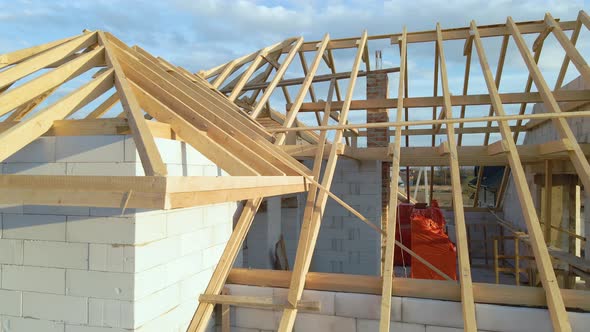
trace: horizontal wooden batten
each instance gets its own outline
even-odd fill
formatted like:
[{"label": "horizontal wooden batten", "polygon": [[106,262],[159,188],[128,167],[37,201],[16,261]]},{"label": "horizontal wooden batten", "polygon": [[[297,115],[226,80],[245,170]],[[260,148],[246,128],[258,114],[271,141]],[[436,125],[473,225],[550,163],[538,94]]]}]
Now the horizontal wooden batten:
[{"label": "horizontal wooden batten", "polygon": [[304,177],[292,176],[241,176],[211,177],[203,176],[195,177],[125,176],[56,176],[34,175],[0,175],[0,204],[48,205],[59,206],[88,206],[122,208],[137,208],[170,209],[244,200],[256,197],[263,197],[301,192],[308,190],[308,184]]},{"label": "horizontal wooden batten", "polygon": [[[480,283],[473,283],[475,302],[482,303],[522,306],[531,306],[535,307],[546,306],[546,297],[543,289],[535,287],[522,287],[509,285]],[[325,291],[371,294],[381,294],[381,277],[374,276],[328,273],[309,272],[306,277],[305,284],[305,289]],[[393,278],[393,296],[409,297],[456,301],[460,300],[460,285],[453,281],[434,280],[403,278]],[[255,286],[285,288],[289,287],[292,272],[287,271],[252,269],[233,268],[230,273],[226,283]],[[562,289],[561,291],[566,307],[571,309],[590,310],[590,291]]]},{"label": "horizontal wooden batten", "polygon": [[[351,103],[350,110],[363,110],[372,109],[397,108],[398,98],[388,99],[354,100]],[[537,92],[524,92],[520,93],[504,93],[499,95],[503,104],[539,103],[543,102],[541,95]],[[455,95],[451,96],[451,101],[453,106],[485,105],[491,105],[491,98],[489,94],[479,94],[477,95]],[[590,90],[560,90],[552,92],[557,102],[586,102],[590,100]],[[410,97],[404,98],[404,107],[409,108],[422,108],[443,106],[443,97],[423,96],[425,97]],[[302,112],[314,112],[323,110],[325,106],[325,101],[303,103],[299,111]],[[342,102],[332,102],[332,110],[339,110],[342,106]],[[291,104],[287,104],[288,110]]]},{"label": "horizontal wooden batten", "polygon": [[[401,147],[400,163],[404,166],[448,166],[448,159],[445,155],[441,155],[439,147]],[[508,161],[505,155],[501,154],[490,155],[488,146],[457,146],[459,163],[463,166],[483,165],[488,166],[498,166],[507,165]],[[528,145],[518,145],[517,149],[523,163],[538,163],[548,159],[555,160],[569,160],[567,150],[552,150],[552,154],[546,154],[547,146],[544,144],[532,144]],[[343,156],[358,160],[376,160],[387,161],[392,157],[388,147],[380,147],[358,148],[343,146],[339,153]],[[285,151],[295,158],[304,159],[314,157],[317,147],[309,145],[288,145],[282,147]],[[590,144],[581,143],[580,146],[585,155],[590,156]]]}]

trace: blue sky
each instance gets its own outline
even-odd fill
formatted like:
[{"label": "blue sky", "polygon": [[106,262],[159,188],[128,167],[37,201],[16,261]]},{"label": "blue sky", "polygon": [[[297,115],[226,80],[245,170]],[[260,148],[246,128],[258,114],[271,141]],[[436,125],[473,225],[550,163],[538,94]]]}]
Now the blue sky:
[{"label": "blue sky", "polygon": [[[540,20],[547,11],[564,20],[574,20],[579,9],[587,9],[587,1],[574,0],[472,1],[444,0],[442,7],[439,1],[382,1],[360,0],[338,1],[212,1],[179,0],[157,1],[120,1],[104,0],[78,1],[0,0],[0,54],[80,33],[84,29],[109,31],[130,45],[138,45],[154,54],[193,71],[209,68],[289,37],[302,36],[308,41],[320,39],[327,31],[333,38],[357,36],[365,29],[371,34],[400,32],[405,24],[409,31],[434,29],[437,21],[445,28],[468,26],[471,19],[475,19],[479,25],[504,23],[509,14],[517,21]],[[411,95],[432,95],[432,71],[433,47],[426,45],[409,49],[410,55]],[[460,95],[465,64],[461,44],[447,44],[451,91]],[[510,49],[505,72],[506,89],[513,87],[522,91],[526,76],[514,45]],[[551,86],[563,56],[549,51],[541,57],[540,64]],[[375,49],[382,49],[384,54],[384,67],[397,66],[397,46],[374,43],[371,47],[371,58]],[[354,52],[336,54],[339,71],[349,71]],[[491,64],[494,68],[500,41],[487,45]],[[589,50],[587,31],[581,35],[579,48],[585,51]],[[474,76],[481,76],[478,63],[473,63]],[[473,94],[486,87],[474,82]],[[363,99],[361,90],[355,89],[355,98]],[[396,76],[392,76],[392,91],[396,91]],[[318,85],[318,93],[322,99],[325,88]],[[361,115],[355,114],[353,121],[362,121]],[[286,76],[297,77],[300,73],[288,72]],[[569,71],[568,79],[575,77],[575,72]]]}]

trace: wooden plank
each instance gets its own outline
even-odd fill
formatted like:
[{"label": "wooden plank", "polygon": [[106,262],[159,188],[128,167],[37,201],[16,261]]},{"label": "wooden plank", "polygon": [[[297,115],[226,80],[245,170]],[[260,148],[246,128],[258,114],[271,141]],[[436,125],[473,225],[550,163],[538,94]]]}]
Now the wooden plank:
[{"label": "wooden plank", "polygon": [[98,32],[99,36],[99,41],[105,48],[105,56],[107,63],[114,71],[115,81],[115,85],[124,110],[126,111],[133,138],[146,176],[163,176],[167,175],[167,168],[162,159],[157,147],[154,139],[145,122],[141,108],[130,86],[123,70],[118,60],[115,55],[111,45],[105,36],[103,32]]},{"label": "wooden plank", "polygon": [[[397,203],[398,199],[397,195],[390,195],[389,204],[389,210],[386,230],[387,234],[385,244],[385,260],[383,264],[383,281],[381,298],[380,317],[380,326],[379,328],[381,332],[390,330],[391,297],[392,295],[392,280],[395,276],[393,272],[395,241],[398,208]],[[395,130],[395,134],[391,166],[390,193],[397,193],[399,189],[400,156],[401,150],[401,133],[402,129],[399,125]],[[400,38],[400,73],[398,87],[398,96],[404,95],[405,85],[407,57],[406,26],[404,26],[402,34]],[[398,105],[396,120],[398,122],[402,122],[403,100],[402,96]]]},{"label": "wooden plank", "polygon": [[[278,331],[283,332],[287,332],[292,330],[297,312],[296,304],[300,299],[304,288],[305,276],[308,272],[319,231],[322,216],[328,197],[327,193],[330,188],[338,157],[337,154],[337,148],[338,144],[333,144],[330,151],[330,156],[328,159],[322,181],[322,184],[327,190],[320,192],[314,204],[308,204],[304,213],[304,218],[297,250],[294,268],[294,272],[288,295],[288,301],[292,306],[292,308],[286,308],[283,313],[279,326]],[[340,115],[340,124],[346,123],[348,115],[348,110],[353,94],[359,67],[367,40],[367,33],[365,30],[358,44],[358,48],[351,72],[352,72],[345,99],[344,106]],[[314,67],[316,60],[321,62],[321,56],[324,51],[321,45],[310,73],[315,73]],[[338,143],[342,140],[342,130],[335,131],[333,142]],[[324,38],[324,43],[330,39],[327,34]],[[313,211],[313,215],[309,214]]]},{"label": "wooden plank", "polygon": [[20,121],[27,115],[36,107],[48,98],[57,88],[53,88],[43,93],[32,100],[16,109],[5,121],[9,122],[10,121]]},{"label": "wooden plank", "polygon": [[13,66],[5,70],[0,73],[0,88],[4,87],[36,71],[54,63],[61,59],[73,54],[79,50],[90,46],[97,43],[96,33],[91,33],[89,34],[83,35],[31,58]]},{"label": "wooden plank", "polygon": [[544,234],[545,242],[549,245],[551,242],[551,236],[552,216],[553,212],[551,206],[552,208],[552,197],[553,187],[552,180],[553,176],[552,169],[552,164],[550,160],[545,160],[545,181],[544,185],[545,187],[545,195],[542,202],[543,206],[543,219],[545,224]]},{"label": "wooden plank", "polygon": [[251,117],[255,119],[260,113],[265,104],[269,99],[277,85],[282,79],[287,69],[291,63],[295,56],[297,51],[301,46],[303,42],[303,38],[299,38],[296,42],[295,45],[285,59],[275,74],[274,78],[269,84],[260,100],[258,101],[257,105],[252,112]]},{"label": "wooden plank", "polygon": [[[326,34],[322,40],[321,44],[319,44],[316,53],[312,66],[306,76],[305,80],[302,84],[299,91],[297,96],[294,102],[287,113],[287,117],[283,126],[285,128],[290,128],[295,121],[301,105],[313,81],[313,78],[322,60],[322,56],[326,48],[330,38],[329,34]],[[277,134],[276,142],[279,142],[279,146],[283,144],[287,136],[283,133]]]},{"label": "wooden plank", "polygon": [[65,64],[13,89],[9,90],[0,96],[0,116],[4,115],[12,110],[29,102],[46,92],[56,88],[62,84],[78,76],[99,64],[104,58],[104,49],[101,47],[85,54],[72,61]]},{"label": "wooden plank", "polygon": [[[452,192],[452,200],[454,209],[455,229],[457,242],[458,260],[461,291],[461,297],[464,327],[464,331],[477,331],[471,274],[469,259],[465,221],[463,206],[462,189],[460,181],[460,175],[457,152],[457,145],[455,139],[454,126],[447,124],[447,139],[449,147],[449,159],[451,176]],[[443,45],[443,39],[440,24],[437,24],[437,46],[439,50],[440,73],[444,102],[444,108],[447,120],[452,118],[452,107],[446,67],[446,63]]]},{"label": "wooden plank", "polygon": [[86,116],[86,119],[95,119],[99,118],[111,109],[119,100],[119,96],[117,92],[116,91],[103,102],[94,110]]},{"label": "wooden plank", "polygon": [[0,69],[5,67],[11,65],[18,63],[38,54],[44,52],[57,46],[72,40],[80,36],[72,36],[74,37],[69,37],[43,44],[34,46],[24,49],[18,50],[13,52],[2,54],[0,56]]},{"label": "wooden plank", "polygon": [[[557,90],[561,88],[567,71],[570,59],[566,53],[565,55],[556,81],[554,90]],[[582,24],[581,20],[585,13],[584,11],[580,11],[577,19],[575,27],[573,30],[570,41],[575,46],[579,37],[581,30]]]},{"label": "wooden plank", "polygon": [[[284,308],[285,304],[275,303],[272,297],[237,296],[235,295],[222,295],[202,294],[198,297],[200,302],[219,304],[224,304],[241,307],[246,307],[266,309],[279,310]],[[319,312],[321,308],[320,302],[316,301],[299,301],[297,306],[298,310],[303,310]]]},{"label": "wooden plank", "polygon": [[113,83],[113,71],[108,71],[99,77],[84,85],[60,100],[44,109],[37,112],[31,117],[25,121],[21,122],[0,133],[0,141],[5,142],[5,144],[0,145],[0,161],[4,160],[11,155],[27,145],[51,128],[53,121],[62,119],[73,113],[112,87]]},{"label": "wooden plank", "polygon": [[579,52],[574,44],[567,36],[559,26],[555,19],[552,17],[550,13],[546,13],[545,17],[545,21],[547,25],[551,28],[553,34],[566,52],[567,56],[577,69],[586,82],[590,84],[590,68],[584,58]]},{"label": "wooden plank", "polygon": [[[149,94],[193,126],[207,132],[207,136],[215,140],[218,144],[222,144],[226,149],[244,161],[260,174],[271,175],[285,175],[283,171],[276,166],[282,167],[277,156],[272,154],[270,150],[264,148],[260,143],[265,142],[271,144],[266,140],[255,141],[255,135],[246,136],[246,129],[237,129],[243,123],[229,122],[229,118],[221,118],[221,105],[212,101],[210,105],[220,110],[218,114],[212,113],[215,109],[206,107],[205,100],[197,98],[184,84],[167,73],[163,73],[157,68],[152,65],[135,61],[129,56],[125,56],[121,53],[116,53],[128,77],[148,94]],[[233,130],[233,135],[228,134],[228,130]],[[122,52],[119,48],[117,52]],[[289,175],[297,175],[292,173]]]},{"label": "wooden plank", "polygon": [[196,127],[178,115],[173,111],[137,85],[132,80],[130,84],[140,104],[148,113],[153,115],[158,121],[169,124],[172,129],[190,145],[231,175],[259,175],[259,173],[231,152],[208,135],[207,131]]},{"label": "wooden plank", "polygon": [[357,124],[322,126],[314,126],[287,128],[270,128],[266,130],[269,132],[282,132],[299,131],[322,130],[350,129],[355,128],[375,128],[394,127],[402,124],[405,126],[416,126],[438,124],[465,123],[472,122],[499,121],[505,121],[523,119],[554,119],[564,120],[568,118],[577,118],[588,117],[590,116],[590,112],[584,111],[576,111],[572,112],[546,113],[541,113],[517,115],[510,115],[487,117],[469,117],[461,119],[459,118],[449,119],[404,121],[403,123],[397,122],[389,122],[371,123]]},{"label": "wooden plank", "polygon": [[[543,289],[535,287],[519,287],[511,285],[484,283],[473,283],[476,303],[484,303],[504,305],[539,307],[547,306],[546,299]],[[305,289],[324,291],[381,295],[382,289],[382,281],[380,276],[375,276],[329,273],[309,272],[306,277]],[[404,278],[394,278],[393,283],[393,296],[455,301],[460,301],[460,285],[454,281],[434,280]],[[289,288],[292,271],[234,268],[229,275],[227,283],[265,287]],[[560,289],[561,293],[568,308],[579,310],[590,311],[590,297],[588,291],[580,290]]]},{"label": "wooden plank", "polygon": [[[352,101],[350,110],[360,111],[361,110],[387,108],[396,108],[398,99],[371,99],[369,100],[354,100]],[[502,93],[500,96],[504,104],[538,103],[543,102],[543,98],[539,92],[521,92],[517,93]],[[478,94],[465,96],[459,95],[451,96],[451,102],[454,106],[471,105],[491,105],[491,97],[487,94]],[[438,107],[443,106],[443,97],[430,96],[432,97],[410,97],[404,99],[404,106],[410,108],[415,108]],[[573,102],[588,101],[590,90],[560,90],[552,92],[557,102]],[[325,103],[320,101],[315,103],[303,103],[300,108],[300,112],[314,112],[322,110]],[[342,102],[333,102],[333,109],[338,110],[342,107]],[[291,108],[291,105],[286,106]]]},{"label": "wooden plank", "polygon": [[[548,305],[552,320],[553,326],[556,331],[567,331],[571,330],[563,301],[546,247],[543,240],[538,218],[520,159],[516,149],[516,145],[506,121],[500,121],[499,125],[501,129],[502,138],[508,146],[508,153],[511,169],[522,211],[530,238],[535,260],[547,298]],[[503,105],[492,76],[479,35],[477,27],[472,20],[471,27],[475,36],[474,40],[488,89],[492,98],[494,109],[497,115],[504,115]],[[519,49],[523,47],[523,41],[517,30],[512,30],[516,45],[520,44]],[[514,29],[518,29],[509,18],[508,23]],[[528,52],[528,61],[535,62]],[[531,70],[531,75],[536,76]]]}]

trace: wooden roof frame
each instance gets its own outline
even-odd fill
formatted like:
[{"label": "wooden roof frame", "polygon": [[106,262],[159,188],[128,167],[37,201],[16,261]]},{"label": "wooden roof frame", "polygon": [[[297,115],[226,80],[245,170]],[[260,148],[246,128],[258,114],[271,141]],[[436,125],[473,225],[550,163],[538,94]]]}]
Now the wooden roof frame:
[{"label": "wooden roof frame", "polygon": [[[560,22],[547,13],[544,20],[516,23],[510,17],[505,24],[478,26],[473,22],[466,28],[442,29],[438,24],[435,30],[371,36],[364,34],[359,38],[330,39],[327,35],[321,40],[287,45],[281,51],[290,57],[298,51],[303,67],[304,78],[274,78],[270,83],[262,79],[243,84],[240,88],[258,91],[263,88],[265,97],[281,86],[286,105],[285,110],[286,121],[281,125],[267,128],[282,144],[290,133],[313,132],[320,135],[320,141],[307,145],[287,145],[282,148],[298,159],[314,159],[314,177],[321,178],[317,164],[324,159],[329,160],[323,178],[328,180],[338,154],[352,159],[393,161],[392,191],[398,191],[395,179],[401,165],[450,166],[459,258],[460,289],[465,331],[477,330],[474,302],[478,302],[470,276],[469,257],[466,240],[459,174],[459,165],[507,165],[500,192],[502,197],[510,174],[515,178],[520,201],[526,213],[527,229],[540,273],[551,318],[556,331],[571,331],[561,291],[556,286],[555,277],[530,193],[525,187],[523,163],[537,165],[547,160],[570,163],[568,170],[578,174],[586,188],[590,188],[590,167],[586,158],[589,154],[587,143],[578,145],[565,119],[590,116],[590,111],[580,108],[590,103],[590,90],[560,90],[569,62],[573,63],[585,81],[590,84],[589,67],[575,46],[582,27],[590,28],[590,18],[581,10],[575,21]],[[359,71],[359,62],[364,61],[369,71],[368,48],[361,49],[369,40],[387,39],[400,46],[400,66],[386,70],[400,72],[397,98],[357,100],[349,98],[332,100],[339,79],[349,79],[349,85],[354,85],[356,77],[367,74]],[[292,329],[300,298],[318,230],[314,213],[322,212],[322,192],[317,193],[312,185],[303,221],[304,225],[297,252],[295,270],[282,285],[291,288],[278,331],[288,331]],[[407,44],[435,42],[434,90],[432,96],[408,97]],[[509,39],[514,40],[529,72],[523,92],[498,93],[501,80]],[[448,84],[443,43],[449,40],[465,40],[463,54],[466,58],[462,95],[451,95]],[[566,52],[554,91],[548,88],[537,66],[545,40],[552,33]],[[549,120],[554,122],[561,136],[559,141],[527,146],[515,145],[520,133],[527,131]],[[396,109],[397,118],[394,122],[349,124],[345,122],[350,110]],[[389,148],[361,148],[356,145],[357,137],[366,135],[367,128],[395,128],[392,134],[393,142]],[[489,93],[474,95],[468,93],[472,57],[475,48]],[[495,77],[490,71],[481,39],[490,37],[503,37]],[[395,294],[395,279],[386,278],[382,285],[381,331],[389,331],[390,294]],[[335,68],[333,51],[341,49],[358,49],[352,72],[338,73]],[[202,331],[214,304],[208,303],[199,306],[188,331]],[[244,57],[197,74],[216,83],[236,61],[245,64]],[[390,234],[396,223],[390,223],[381,233],[389,234],[385,254],[385,275],[390,275],[394,242]],[[215,289],[209,287],[204,294],[216,295],[230,274],[230,267],[225,265],[223,273],[214,273]],[[432,107],[432,120],[408,120],[409,109]],[[432,147],[411,147],[409,139],[413,135],[432,135]],[[293,125],[299,115],[309,112],[316,113],[317,126]],[[489,105],[489,117],[469,117],[469,105]],[[327,99],[320,101],[312,83],[331,81]],[[484,133],[482,146],[463,146],[465,134]],[[526,114],[527,104],[542,103],[548,105],[549,113]],[[532,54],[522,39],[522,34],[537,34]],[[519,114],[505,114],[503,104],[520,104]],[[332,74],[317,74],[317,65],[324,59]],[[435,137],[443,133],[447,138],[443,148],[435,146]],[[293,101],[286,90],[287,86],[300,88],[297,96]],[[304,52],[315,53],[311,67],[307,67]],[[289,61],[273,66],[284,74],[285,66],[294,65]],[[330,142],[324,142],[327,131],[333,131],[337,137]],[[460,116],[453,119],[451,111],[452,106],[460,106]],[[329,118],[341,110],[337,124],[329,124]],[[500,133],[502,140],[490,143],[491,133]],[[249,112],[253,119],[259,118],[262,107],[259,103],[256,112]],[[235,92],[230,85],[220,91],[229,95]],[[465,123],[484,123],[479,127],[466,127]],[[483,172],[479,172],[476,183],[479,189]],[[428,124],[433,129],[411,128]],[[344,144],[340,142],[342,137],[354,139]],[[396,208],[390,209],[390,219],[395,217]],[[308,93],[312,102],[301,102]],[[437,96],[439,80],[443,96]],[[540,92],[531,92],[533,82]],[[389,204],[395,206],[397,199],[395,195]],[[402,135],[406,140],[406,147],[401,146]],[[573,31],[570,39],[564,31]],[[321,182],[329,190],[329,182]],[[515,120],[517,125],[508,125]],[[496,208],[500,208],[501,197]]]},{"label": "wooden roof frame", "polygon": [[[585,188],[590,188],[589,145],[577,142],[566,119],[590,116],[590,90],[561,90],[570,61],[585,82],[590,84],[590,66],[575,46],[582,28],[590,29],[590,17],[582,10],[575,21],[562,22],[547,13],[543,20],[517,23],[510,18],[503,24],[444,29],[438,23],[434,30],[369,36],[365,30],[359,37],[333,39],[327,34],[319,41],[304,41],[302,37],[290,38],[195,75],[136,46],[130,47],[106,31],[93,31],[0,56],[0,135],[0,162],[42,135],[132,134],[146,177],[75,177],[0,175],[0,188],[0,203],[63,205],[88,205],[125,208],[142,207],[166,209],[240,200],[244,200],[242,212],[187,331],[205,331],[215,303],[282,309],[279,332],[292,331],[298,309],[317,306],[300,300],[310,276],[309,269],[327,200],[331,198],[386,238],[383,281],[367,280],[372,291],[382,295],[380,331],[388,331],[391,295],[401,294],[396,287],[421,284],[392,277],[393,251],[396,245],[416,257],[415,253],[394,240],[396,208],[390,208],[389,222],[381,229],[329,190],[339,157],[391,161],[393,169],[390,206],[408,197],[398,191],[397,178],[401,165],[450,166],[461,284],[441,284],[449,298],[461,301],[465,331],[477,331],[475,302],[515,304],[505,297],[482,296],[479,292],[487,287],[472,282],[459,171],[460,165],[473,162],[482,165],[508,165],[504,174],[497,209],[511,173],[526,222],[528,238],[542,280],[543,292],[514,291],[532,296],[520,302],[547,305],[555,331],[571,331],[565,307],[590,307],[587,295],[559,290],[550,257],[557,255],[548,250],[526,181],[523,163],[554,169],[559,162],[578,175]],[[220,294],[230,276],[246,273],[231,269],[264,196],[309,191],[293,272],[271,281],[289,288],[287,304],[278,306],[265,299],[238,298]],[[369,40],[388,40],[400,49],[400,66],[380,71],[400,74],[396,99],[352,100],[357,79],[370,73]],[[155,136],[184,140],[232,176],[228,177],[169,177],[155,142]],[[434,42],[434,88],[432,96],[409,97],[407,48],[410,44]],[[514,41],[529,73],[523,92],[498,93],[509,39]],[[466,58],[462,95],[450,95],[444,41],[464,40],[463,54]],[[565,53],[555,87],[551,90],[537,65],[547,36],[554,36]],[[551,120],[561,139],[532,146],[516,146],[519,134]],[[398,109],[394,122],[352,124],[348,121],[351,110],[394,109]],[[393,128],[393,143],[387,148],[360,148],[357,141],[369,128]],[[37,108],[61,86],[94,69],[91,80],[42,110]],[[480,63],[488,94],[468,94],[474,48]],[[495,77],[490,70],[482,38],[503,37]],[[351,71],[337,72],[334,51],[349,48],[356,52]],[[81,120],[67,119],[112,88],[116,90]],[[410,120],[408,116],[413,108],[432,108],[432,120]],[[410,147],[411,135],[432,135],[432,147]],[[489,117],[468,117],[470,105],[489,105]],[[270,100],[279,89],[285,101],[285,114],[275,111]],[[485,134],[481,146],[465,146],[464,134]],[[321,100],[313,83],[331,82],[326,100]],[[283,77],[295,65],[297,56],[304,76],[295,79]],[[527,104],[544,103],[548,113],[526,114]],[[299,115],[313,111],[318,126],[306,125]],[[520,104],[519,114],[506,114],[503,104]],[[119,102],[125,111],[113,117],[103,118]],[[531,52],[522,35],[531,33],[537,37]],[[313,170],[305,167],[298,159],[314,158]],[[365,279],[347,275],[341,282],[351,284]],[[447,141],[435,147],[435,135],[446,135]],[[269,118],[279,125],[267,128],[261,118]],[[490,133],[500,133],[501,141],[490,142]],[[349,80],[344,96],[338,80]],[[322,63],[327,66],[330,74],[317,74]],[[297,135],[310,144],[293,145]],[[460,106],[460,117],[453,117],[452,106]],[[80,192],[92,192],[93,199],[80,198]],[[298,93],[292,100],[287,87],[296,88]],[[305,56],[308,51],[314,55],[309,67]],[[27,82],[29,74],[48,70]],[[465,123],[482,123],[481,127],[466,127]],[[482,170],[477,176],[477,187],[481,185]],[[533,82],[539,92],[531,92]],[[323,171],[320,163],[328,159]]]}]

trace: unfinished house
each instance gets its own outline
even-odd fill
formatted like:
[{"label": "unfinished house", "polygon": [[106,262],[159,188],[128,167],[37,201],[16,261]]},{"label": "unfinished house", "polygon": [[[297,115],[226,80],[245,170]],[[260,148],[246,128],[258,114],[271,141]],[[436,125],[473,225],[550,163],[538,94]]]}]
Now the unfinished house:
[{"label": "unfinished house", "polygon": [[2,332],[260,331],[590,331],[589,218],[583,207],[590,205],[590,121],[590,68],[587,63],[590,17],[582,10],[575,20],[565,21],[546,14],[543,20],[482,26],[442,28],[438,23],[429,31],[371,35],[365,31],[352,38],[305,41],[300,37],[288,39],[210,69],[193,73],[102,31],[85,31],[80,35],[0,55],[0,324]]}]

